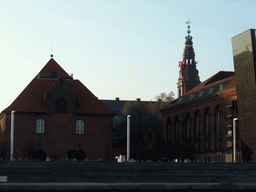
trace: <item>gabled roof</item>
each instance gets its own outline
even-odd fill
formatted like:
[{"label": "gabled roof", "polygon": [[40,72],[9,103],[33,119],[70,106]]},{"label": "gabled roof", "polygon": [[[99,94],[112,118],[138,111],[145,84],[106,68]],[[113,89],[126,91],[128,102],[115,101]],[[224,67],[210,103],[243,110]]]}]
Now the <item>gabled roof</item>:
[{"label": "gabled roof", "polygon": [[77,93],[77,113],[99,114],[114,114],[114,112],[112,111],[106,106],[88,89],[78,80],[70,80],[72,81],[67,80],[68,85],[73,89],[73,91]]},{"label": "gabled roof", "polygon": [[[67,73],[52,59],[46,64],[46,65],[39,73],[45,74],[42,79],[42,76],[38,76],[31,81],[28,85],[21,93],[13,102],[13,103],[3,111],[31,112],[46,112],[44,103],[45,103],[43,94],[47,92],[52,86],[60,80],[60,76],[64,75],[64,77],[69,77]],[[78,80],[69,79],[65,78],[64,80],[72,91],[77,94],[77,100],[76,113],[97,114],[105,114],[112,115],[115,113],[109,109]],[[47,73],[51,73],[53,71],[57,71],[59,75],[59,79],[47,77]]]},{"label": "gabled roof", "polygon": [[48,62],[43,68],[37,75],[36,77],[39,78],[51,78],[52,76],[51,72],[52,73],[56,73],[57,78],[58,77],[61,76],[65,78],[70,78],[69,74],[52,58],[48,61]]},{"label": "gabled roof", "polygon": [[193,101],[221,93],[227,91],[231,89],[236,89],[235,76],[234,72],[222,71],[220,71],[200,84],[189,91],[169,104],[163,109],[161,110],[164,110],[172,106],[182,104],[188,102],[193,102]]}]

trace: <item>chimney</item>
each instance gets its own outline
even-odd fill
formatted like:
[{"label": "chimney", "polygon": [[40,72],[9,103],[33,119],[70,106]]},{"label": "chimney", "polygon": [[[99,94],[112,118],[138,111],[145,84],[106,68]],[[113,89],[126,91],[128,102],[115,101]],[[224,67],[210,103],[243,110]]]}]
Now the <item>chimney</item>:
[{"label": "chimney", "polygon": [[137,98],[137,101],[140,101],[140,98]]},{"label": "chimney", "polygon": [[118,101],[119,101],[119,97],[116,97],[115,100]]}]

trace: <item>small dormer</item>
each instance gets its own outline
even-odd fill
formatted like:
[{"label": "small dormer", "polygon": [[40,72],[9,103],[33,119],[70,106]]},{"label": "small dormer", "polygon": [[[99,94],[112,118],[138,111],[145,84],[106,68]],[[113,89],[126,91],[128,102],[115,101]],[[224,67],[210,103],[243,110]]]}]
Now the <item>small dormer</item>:
[{"label": "small dormer", "polygon": [[57,78],[58,76],[58,72],[50,72],[49,74],[51,78]]},{"label": "small dormer", "polygon": [[52,114],[55,113],[65,114],[64,113],[70,114],[74,114],[76,110],[76,101],[77,95],[69,86],[65,79],[61,76],[52,84],[52,86],[47,91],[44,95],[45,107],[47,112]]}]

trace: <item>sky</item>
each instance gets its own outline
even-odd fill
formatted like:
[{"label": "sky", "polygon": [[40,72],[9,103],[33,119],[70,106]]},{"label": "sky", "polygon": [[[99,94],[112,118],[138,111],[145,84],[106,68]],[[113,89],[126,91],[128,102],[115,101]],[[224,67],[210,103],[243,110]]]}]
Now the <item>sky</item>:
[{"label": "sky", "polygon": [[122,100],[135,100],[140,97],[142,101],[155,100],[156,96],[163,92],[168,93],[173,92],[177,97],[177,84],[179,73],[178,63],[182,60],[188,19],[191,21],[190,35],[193,36],[193,42],[197,66],[201,82],[220,71],[234,71],[231,38],[251,28],[256,28],[256,0],[216,0],[212,1],[200,0],[73,0],[0,0],[0,112],[9,106],[33,79],[49,60],[51,54],[67,73],[72,73],[74,78],[79,80],[96,96],[100,99],[114,99],[118,97]]}]

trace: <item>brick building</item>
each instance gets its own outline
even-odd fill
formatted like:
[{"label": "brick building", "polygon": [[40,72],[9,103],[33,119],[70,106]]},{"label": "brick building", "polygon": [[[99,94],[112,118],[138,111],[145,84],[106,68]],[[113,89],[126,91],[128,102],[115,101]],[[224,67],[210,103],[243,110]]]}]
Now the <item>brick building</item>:
[{"label": "brick building", "polygon": [[92,159],[96,159],[109,160],[111,148],[112,126],[112,120],[114,113],[99,100],[78,80],[73,79],[73,77],[64,71],[58,63],[52,57],[43,68],[22,92],[14,101],[10,106],[3,110],[0,116],[0,140],[1,146],[0,150],[1,158],[9,159],[10,155],[10,140],[11,112],[15,110],[14,137],[14,158],[23,158],[40,159],[45,160],[46,157],[53,157],[59,159],[72,158],[76,158],[81,160],[85,158]]},{"label": "brick building", "polygon": [[[219,161],[232,162],[233,143],[232,124],[233,118],[237,117],[238,112],[237,105],[237,99],[236,86],[234,72],[229,72],[221,71],[211,77],[204,82],[200,83],[197,69],[196,68],[195,56],[193,48],[192,37],[190,34],[190,27],[188,24],[188,36],[186,36],[185,46],[183,56],[183,61],[179,63],[180,69],[179,74],[180,74],[177,85],[178,89],[178,98],[161,110],[163,119],[163,138],[168,147],[166,155],[173,159],[177,158],[206,159],[214,161]],[[242,160],[241,136],[237,126],[237,129],[237,153],[237,160]]]},{"label": "brick building", "polygon": [[[114,100],[101,100],[108,108],[115,112],[116,115],[113,118],[113,139],[112,137],[113,145],[113,154],[116,156],[122,154],[126,154],[127,150],[127,124],[126,120],[127,118],[121,111],[125,104],[134,104],[138,106],[145,106],[140,108],[142,111],[138,110],[134,110],[131,120],[131,157],[137,159],[145,160],[151,159],[158,160],[161,158],[160,149],[162,135],[161,128],[161,117],[157,118],[150,122],[146,122],[138,118],[135,111],[140,112],[145,115],[149,111],[144,111],[144,107],[152,104],[156,106],[161,104],[159,102],[151,101],[143,101],[139,98],[133,101],[129,100],[122,100],[118,97]],[[133,130],[141,130],[137,132]]]}]

